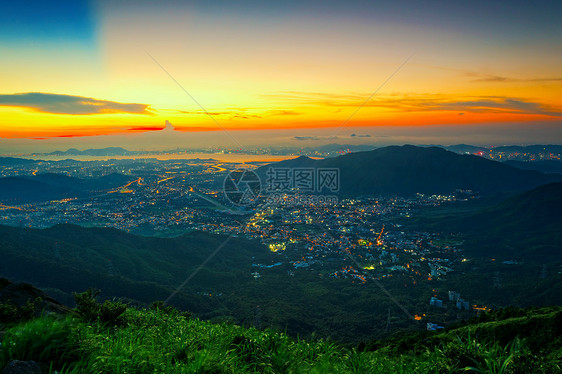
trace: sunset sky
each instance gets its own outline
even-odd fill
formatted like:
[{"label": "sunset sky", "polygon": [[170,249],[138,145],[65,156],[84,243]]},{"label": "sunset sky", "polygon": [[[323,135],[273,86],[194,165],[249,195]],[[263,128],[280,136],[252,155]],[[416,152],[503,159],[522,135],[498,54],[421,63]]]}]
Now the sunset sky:
[{"label": "sunset sky", "polygon": [[297,2],[221,1],[81,1],[55,2],[33,1],[4,3],[0,15],[0,153],[109,145],[120,145],[130,149],[220,146],[307,145],[323,143],[467,143],[487,145],[502,144],[562,143],[562,2],[497,1],[303,1]]}]

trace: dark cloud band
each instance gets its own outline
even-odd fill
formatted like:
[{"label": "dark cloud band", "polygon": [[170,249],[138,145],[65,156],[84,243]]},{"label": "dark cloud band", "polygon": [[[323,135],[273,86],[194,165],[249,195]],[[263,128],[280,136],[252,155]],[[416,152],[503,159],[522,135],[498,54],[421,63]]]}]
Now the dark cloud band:
[{"label": "dark cloud band", "polygon": [[33,93],[21,93],[0,95],[0,106],[23,107],[46,113],[77,115],[120,113],[142,114],[147,115],[152,114],[147,104],[129,103],[122,103],[79,96],[45,93],[31,92]]}]

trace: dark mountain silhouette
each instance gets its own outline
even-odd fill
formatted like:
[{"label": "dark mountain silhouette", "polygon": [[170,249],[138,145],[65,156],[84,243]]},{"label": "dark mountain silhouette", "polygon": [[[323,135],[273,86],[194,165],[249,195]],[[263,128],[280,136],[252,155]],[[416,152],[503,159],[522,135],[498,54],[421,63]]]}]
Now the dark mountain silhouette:
[{"label": "dark mountain silhouette", "polygon": [[460,231],[467,234],[467,247],[470,253],[487,256],[498,256],[511,257],[533,261],[539,259],[549,258],[555,261],[562,261],[562,214],[562,183],[550,183],[506,200],[498,204],[466,217],[448,217],[432,225],[443,230]]},{"label": "dark mountain silhouette", "polygon": [[47,183],[23,177],[7,177],[5,178],[0,178],[0,202],[4,203],[15,204],[33,203],[43,201],[59,199],[76,195],[77,191],[71,188],[54,185],[51,185]]},{"label": "dark mountain silhouette", "polygon": [[[100,288],[108,295],[149,303],[153,301],[166,299],[185,278],[207,259],[211,251],[226,241],[227,237],[199,232],[192,232],[176,238],[161,238],[137,236],[116,229],[106,228],[84,228],[79,226],[64,224],[45,229],[21,229],[0,225],[0,236],[2,240],[1,252],[0,275],[20,281],[30,282],[39,287],[57,289],[60,294],[65,293],[67,297],[71,292],[84,290],[90,287]],[[229,238],[225,248],[189,283],[192,288],[204,283],[207,288],[217,287],[228,289],[230,284],[234,285],[241,273],[245,279],[252,270],[250,260],[271,262],[277,258],[260,243],[236,238]],[[195,311],[207,304],[194,305],[190,297],[178,295],[176,303]],[[72,299],[57,297],[60,301],[66,302]]]},{"label": "dark mountain silhouette", "polygon": [[538,171],[544,173],[557,173],[562,174],[562,162],[555,160],[527,161],[522,161],[510,160],[505,162],[505,164],[521,169],[526,170],[533,170]]},{"label": "dark mountain silhouette", "polygon": [[21,158],[5,157],[0,157],[0,165],[5,166],[11,166],[30,165],[35,163],[39,161],[34,160]]},{"label": "dark mountain silhouette", "polygon": [[333,144],[328,144],[315,147],[308,147],[307,149],[316,151],[321,152],[345,152],[349,151],[353,152],[362,151],[372,150],[378,147],[374,145],[361,145],[343,144],[331,143]]},{"label": "dark mountain silhouette", "polygon": [[121,156],[135,154],[135,152],[129,151],[121,147],[109,147],[101,149],[87,149],[83,151],[73,148],[71,148],[66,151],[55,151],[45,155],[58,156],[73,156],[77,155],[86,156]]},{"label": "dark mountain silhouette", "polygon": [[41,174],[38,174],[34,176],[29,176],[23,177],[30,180],[37,181],[48,184],[52,186],[67,187],[71,189],[77,189],[82,184],[82,180],[68,176],[68,175],[56,173],[45,173]]},{"label": "dark mountain silhouette", "polygon": [[16,282],[12,282],[4,278],[0,278],[0,304],[4,304],[8,303],[18,307],[23,307],[28,303],[35,303],[35,307],[36,315],[46,312],[66,313],[70,313],[71,311],[68,307],[55,300],[39,289],[27,283]]},{"label": "dark mountain silhouette", "polygon": [[475,146],[471,145],[462,144],[458,144],[456,145],[452,145],[444,147],[446,149],[450,151],[463,154],[467,153],[474,154],[478,152],[489,152],[489,149],[482,147]]},{"label": "dark mountain silhouette", "polygon": [[487,229],[491,227],[497,230],[503,227],[514,226],[518,226],[527,230],[550,226],[562,228],[562,216],[560,213],[562,210],[562,183],[551,183],[532,190],[511,198],[495,206],[485,210],[469,218],[463,219],[463,224],[468,224],[467,228],[473,231],[477,231]]},{"label": "dark mountain silhouette", "polygon": [[258,169],[258,173],[262,179],[262,186],[267,187],[267,171],[270,167],[283,168],[338,168],[340,173],[340,195],[353,196],[371,194],[408,196],[416,193],[431,194],[451,193],[457,189],[469,189],[483,195],[511,191],[525,191],[546,183],[562,181],[562,175],[546,175],[538,172],[518,169],[502,163],[471,155],[461,155],[435,147],[426,148],[407,145],[403,146],[390,146],[371,151],[352,153],[333,158],[315,160],[302,156],[298,158],[264,166]]},{"label": "dark mountain silhouette", "polygon": [[48,173],[33,176],[0,178],[0,202],[6,203],[17,204],[31,203],[71,197],[79,197],[84,196],[91,192],[116,188],[131,181],[132,177],[115,173],[103,177],[92,179],[81,179],[67,176],[63,174]]},{"label": "dark mountain silhouette", "polygon": [[558,154],[562,153],[562,145],[530,145],[528,146],[502,146],[492,148],[496,152],[509,152],[530,153],[553,153]]},{"label": "dark mountain silhouette", "polygon": [[82,152],[75,148],[71,148],[66,151],[56,151],[49,153],[46,154],[48,155],[75,155],[82,154],[80,153]]},{"label": "dark mountain silhouette", "polygon": [[46,173],[26,178],[39,181],[54,186],[68,187],[75,190],[83,191],[87,191],[112,188],[116,188],[129,182],[133,179],[132,177],[117,173],[109,174],[98,178],[88,179],[83,179],[71,177],[63,174],[51,173]]}]

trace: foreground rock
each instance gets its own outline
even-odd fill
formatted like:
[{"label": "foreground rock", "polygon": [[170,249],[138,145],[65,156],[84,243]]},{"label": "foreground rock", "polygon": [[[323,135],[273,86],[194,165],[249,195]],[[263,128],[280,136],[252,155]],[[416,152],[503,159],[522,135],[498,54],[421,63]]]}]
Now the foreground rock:
[{"label": "foreground rock", "polygon": [[23,283],[11,282],[5,278],[0,278],[0,303],[10,303],[20,308],[24,306],[29,302],[38,302],[35,306],[37,315],[36,316],[44,312],[66,314],[71,312],[71,309],[60,303],[43,292],[29,284]]},{"label": "foreground rock", "polygon": [[42,371],[39,365],[34,361],[25,361],[13,360],[3,369],[1,374],[42,374]]}]

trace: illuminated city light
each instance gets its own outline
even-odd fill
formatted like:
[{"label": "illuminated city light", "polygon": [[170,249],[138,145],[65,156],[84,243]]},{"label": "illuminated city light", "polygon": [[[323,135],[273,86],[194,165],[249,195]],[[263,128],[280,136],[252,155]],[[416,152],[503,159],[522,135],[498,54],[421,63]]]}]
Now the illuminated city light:
[{"label": "illuminated city light", "polygon": [[284,243],[272,243],[268,245],[271,252],[284,251],[286,248],[286,244]]}]

